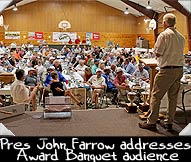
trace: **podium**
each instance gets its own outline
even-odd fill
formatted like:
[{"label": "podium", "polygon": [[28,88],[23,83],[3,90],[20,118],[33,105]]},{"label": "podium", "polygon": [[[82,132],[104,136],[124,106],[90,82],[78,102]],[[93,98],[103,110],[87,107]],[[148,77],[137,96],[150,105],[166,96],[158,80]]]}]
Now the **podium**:
[{"label": "podium", "polygon": [[[150,91],[149,102],[149,106],[150,104],[150,99],[152,91],[154,80],[156,74],[157,60],[153,58],[149,59],[140,59],[140,62],[144,63],[145,65],[150,67],[151,71],[150,69]],[[141,120],[142,119],[147,119],[147,116],[149,115],[150,111],[150,108],[147,112],[142,115],[139,116]],[[161,114],[159,114],[160,118],[161,118],[165,117]]]},{"label": "podium", "polygon": [[156,74],[157,60],[152,58],[150,59],[140,59],[140,62],[144,63],[145,65],[150,67],[151,71],[150,69],[150,93],[151,95],[154,80]]}]

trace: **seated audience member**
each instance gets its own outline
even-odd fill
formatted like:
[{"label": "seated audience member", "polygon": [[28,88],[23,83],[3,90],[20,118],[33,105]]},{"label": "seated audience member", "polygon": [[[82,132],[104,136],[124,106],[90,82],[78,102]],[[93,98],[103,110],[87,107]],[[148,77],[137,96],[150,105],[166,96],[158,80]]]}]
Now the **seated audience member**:
[{"label": "seated audience member", "polygon": [[112,64],[116,64],[117,63],[116,56],[115,58],[114,53],[111,52],[109,55],[109,63]]},{"label": "seated audience member", "polygon": [[60,62],[57,58],[55,61],[54,59],[53,66],[54,66],[56,71],[62,72],[62,67]]},{"label": "seated audience member", "polygon": [[86,67],[85,70],[84,78],[84,82],[86,82],[90,79],[93,74],[92,75],[91,68],[90,67]]},{"label": "seated audience member", "polygon": [[128,91],[132,91],[131,90],[129,86],[129,82],[125,74],[123,74],[123,69],[121,67],[117,67],[116,72],[117,73],[113,83],[114,83],[114,84],[117,88],[121,94],[123,96],[127,95]]},{"label": "seated audience member", "polygon": [[104,89],[105,91],[106,85],[104,77],[102,77],[102,71],[101,69],[97,69],[96,71],[96,75],[94,75],[88,80],[87,84],[91,86],[90,87],[93,89],[93,93],[91,99],[94,104],[95,102],[95,107],[98,108],[98,100],[99,94],[103,93]]},{"label": "seated audience member", "polygon": [[100,68],[103,72],[105,68],[105,61],[101,60],[100,61],[98,66],[99,70]]},{"label": "seated audience member", "polygon": [[45,61],[45,65],[46,69],[47,69],[52,66],[53,66],[53,63],[55,58],[51,56],[50,58],[49,56],[49,59]]},{"label": "seated audience member", "polygon": [[[50,86],[51,80],[52,82],[51,72],[54,71],[55,71],[55,67],[53,66],[52,66],[47,69],[48,73],[44,82],[45,87],[46,87]],[[57,72],[58,74],[59,81],[64,82],[66,82],[66,80],[63,75],[59,72]]]},{"label": "seated audience member", "polygon": [[95,75],[96,73],[97,68],[98,70],[99,61],[101,60],[97,59],[94,59],[94,64],[91,68],[92,74]]},{"label": "seated audience member", "polygon": [[91,55],[90,53],[90,58],[88,60],[86,64],[87,66],[92,67],[94,65],[94,61],[96,57],[93,53]]},{"label": "seated audience member", "polygon": [[106,90],[106,94],[108,92],[112,92],[113,93],[113,97],[111,101],[113,102],[111,103],[116,103],[116,99],[117,97],[118,91],[116,87],[110,78],[110,74],[111,70],[110,71],[110,66],[107,66],[104,70],[104,74],[102,75],[105,79],[105,81],[107,86]]},{"label": "seated audience member", "polygon": [[132,56],[130,59],[131,59],[131,63],[136,67],[138,66],[138,62],[136,61],[135,57]]},{"label": "seated audience member", "polygon": [[191,60],[187,59],[185,62],[184,67],[183,65],[183,70],[184,74],[191,74]]},{"label": "seated audience member", "polygon": [[132,78],[141,79],[144,81],[149,82],[149,75],[148,71],[144,69],[143,64],[139,63],[138,65],[138,69],[136,69],[132,76]]},{"label": "seated audience member", "polygon": [[16,67],[16,60],[14,56],[15,55],[11,55],[11,56],[8,61],[9,61],[10,64],[14,67]]},{"label": "seated audience member", "polygon": [[37,109],[36,104],[36,93],[39,87],[39,85],[35,86],[32,91],[30,95],[29,94],[29,89],[24,85],[25,75],[25,71],[21,69],[17,69],[15,73],[16,77],[16,80],[12,83],[11,88],[11,95],[13,98],[13,102],[17,104],[19,103],[23,103],[28,104],[32,101],[33,110],[35,111]]},{"label": "seated audience member", "polygon": [[40,80],[36,77],[38,76],[35,76],[35,69],[33,68],[29,68],[28,71],[28,73],[25,77],[25,85],[32,88],[36,86],[38,83],[39,85]]},{"label": "seated audience member", "polygon": [[138,61],[142,58],[140,53],[138,53],[135,55],[135,59],[138,64],[140,62]]},{"label": "seated audience member", "polygon": [[129,74],[132,75],[136,68],[135,67],[130,61],[128,58],[126,58],[123,65],[124,72]]},{"label": "seated audience member", "polygon": [[52,73],[51,71],[52,82],[51,80],[50,88],[53,94],[53,96],[67,96],[67,95],[71,97],[72,101],[73,99],[75,103],[76,102],[78,106],[82,106],[84,104],[78,100],[73,94],[70,90],[64,90],[63,85],[63,83],[59,81],[58,77],[58,73],[54,71]]},{"label": "seated audience member", "polygon": [[118,56],[116,66],[118,67],[122,67],[123,61],[124,61],[122,57]]},{"label": "seated audience member", "polygon": [[42,66],[42,62],[40,59],[38,62],[38,65],[35,66],[35,68],[37,71],[37,75],[39,78],[42,83],[44,79],[43,76],[44,78],[44,73],[45,69],[43,65]]},{"label": "seated audience member", "polygon": [[[43,103],[45,103],[45,97],[48,97],[49,93],[51,92],[50,87],[50,85],[52,81],[51,72],[55,71],[55,67],[54,66],[50,66],[47,70],[47,72],[48,72],[44,82],[44,87],[45,85],[44,89],[43,98]],[[66,82],[66,80],[63,75],[59,72],[57,72],[58,74],[58,78],[60,82]]]},{"label": "seated audience member", "polygon": [[33,68],[29,68],[28,71],[28,73],[25,77],[25,81],[24,81],[26,86],[30,88],[29,89],[31,92],[35,86],[39,85],[39,90],[40,94],[39,97],[39,101],[38,101],[40,105],[40,103],[42,98],[43,90],[43,85],[41,84],[39,76],[37,74],[36,70]]},{"label": "seated audience member", "polygon": [[85,65],[85,61],[81,59],[80,58],[79,63],[74,69],[75,71],[83,77],[84,77],[85,72],[85,68],[88,66]]},{"label": "seated audience member", "polygon": [[111,64],[111,68],[110,77],[113,82],[116,76],[116,67],[117,69],[116,64]]}]

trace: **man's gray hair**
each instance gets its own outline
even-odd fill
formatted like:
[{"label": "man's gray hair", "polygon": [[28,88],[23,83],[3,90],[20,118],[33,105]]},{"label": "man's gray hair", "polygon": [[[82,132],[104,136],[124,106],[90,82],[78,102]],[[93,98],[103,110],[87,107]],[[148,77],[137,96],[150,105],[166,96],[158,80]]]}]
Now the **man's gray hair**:
[{"label": "man's gray hair", "polygon": [[167,22],[169,26],[175,26],[176,22],[176,16],[175,15],[171,13],[168,13],[164,15],[163,20],[163,21]]}]

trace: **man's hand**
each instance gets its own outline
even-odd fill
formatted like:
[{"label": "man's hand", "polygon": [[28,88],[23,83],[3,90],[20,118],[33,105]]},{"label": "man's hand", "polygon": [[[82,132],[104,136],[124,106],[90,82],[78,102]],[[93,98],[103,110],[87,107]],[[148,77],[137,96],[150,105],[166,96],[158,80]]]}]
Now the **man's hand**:
[{"label": "man's hand", "polygon": [[39,89],[40,85],[41,84],[38,84],[34,87],[38,89]]},{"label": "man's hand", "polygon": [[157,53],[156,52],[156,57],[160,57],[161,55]]}]

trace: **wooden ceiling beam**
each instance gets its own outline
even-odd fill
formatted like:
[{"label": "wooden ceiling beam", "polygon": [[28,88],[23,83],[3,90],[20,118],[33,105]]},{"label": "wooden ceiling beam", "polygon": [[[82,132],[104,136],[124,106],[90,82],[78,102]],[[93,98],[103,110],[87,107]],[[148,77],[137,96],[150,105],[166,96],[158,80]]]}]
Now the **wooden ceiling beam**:
[{"label": "wooden ceiling beam", "polygon": [[5,8],[8,8],[24,0],[14,0]]},{"label": "wooden ceiling beam", "polygon": [[121,0],[121,1],[135,9],[140,12],[143,13],[143,14],[151,19],[155,18],[155,17],[158,13],[151,9],[151,10],[145,8],[145,7],[133,2],[129,0]]},{"label": "wooden ceiling beam", "polygon": [[191,12],[190,12],[181,5],[178,1],[179,0],[162,0],[162,1],[171,6],[175,9],[181,13],[185,16],[187,17],[187,21],[188,37],[188,50],[191,51]]},{"label": "wooden ceiling beam", "polygon": [[179,11],[181,13],[186,16],[191,16],[191,13],[182,6],[178,1],[179,0],[162,0],[162,1],[171,6],[175,9]]},{"label": "wooden ceiling beam", "polygon": [[155,19],[157,26],[155,30],[154,29],[155,36],[155,40],[157,39],[158,35],[158,20],[159,14],[153,10],[152,9],[148,10],[150,9],[146,9],[146,7],[140,5],[129,0],[121,0],[121,1],[135,9],[140,12],[143,13],[143,14],[151,19]]}]

